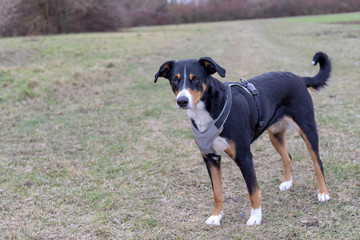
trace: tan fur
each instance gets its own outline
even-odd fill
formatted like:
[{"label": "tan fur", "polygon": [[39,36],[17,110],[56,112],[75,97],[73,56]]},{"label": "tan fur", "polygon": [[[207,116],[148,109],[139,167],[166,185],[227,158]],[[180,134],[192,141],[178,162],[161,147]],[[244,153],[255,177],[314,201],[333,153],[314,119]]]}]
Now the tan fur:
[{"label": "tan fur", "polygon": [[319,164],[317,156],[312,147],[305,134],[301,131],[300,130],[300,134],[304,140],[310,153],[312,159],[317,179],[317,186],[320,194],[329,194],[329,192],[326,186],[324,177]]},{"label": "tan fur", "polygon": [[261,204],[261,197],[259,189],[257,188],[255,192],[252,193],[252,195],[249,195],[249,198],[251,202],[251,205],[253,209],[257,209],[260,208]]},{"label": "tan fur", "polygon": [[194,106],[200,101],[202,97],[204,92],[205,92],[206,88],[207,87],[205,83],[202,83],[202,89],[201,91],[193,90],[189,88],[188,91],[189,91],[191,95],[193,100],[193,104]]},{"label": "tan fur", "polygon": [[276,150],[280,155],[282,159],[284,168],[284,174],[283,181],[281,182],[286,182],[291,180],[291,160],[288,153],[286,141],[285,136],[285,131],[277,134],[281,134],[282,136],[283,142],[280,143],[276,138],[271,130],[268,130],[270,137],[271,142],[274,147]]},{"label": "tan fur", "polygon": [[[274,138],[274,134],[279,133],[285,133],[287,129],[293,129],[297,131],[301,136],[305,142],[313,162],[314,167],[317,179],[317,186],[320,194],[327,194],[329,193],[325,183],[325,180],[319,164],[317,156],[303,131],[300,128],[294,121],[291,117],[285,117],[269,127],[268,132],[269,132],[271,141],[276,149],[282,157],[284,166],[284,181],[289,181],[291,177],[291,162],[287,154],[285,138],[284,139],[285,144],[283,146],[279,146],[279,145]],[[275,141],[275,144],[272,142]]]},{"label": "tan fur", "polygon": [[214,202],[215,202],[213,211],[212,215],[215,216],[220,214],[223,210],[223,205],[222,186],[222,177],[221,168],[218,168],[212,165],[210,166],[210,170],[212,181],[213,186]]},{"label": "tan fur", "polygon": [[236,150],[235,143],[229,140],[227,140],[228,146],[228,147],[225,151],[225,152],[230,158],[235,159],[236,155]]}]

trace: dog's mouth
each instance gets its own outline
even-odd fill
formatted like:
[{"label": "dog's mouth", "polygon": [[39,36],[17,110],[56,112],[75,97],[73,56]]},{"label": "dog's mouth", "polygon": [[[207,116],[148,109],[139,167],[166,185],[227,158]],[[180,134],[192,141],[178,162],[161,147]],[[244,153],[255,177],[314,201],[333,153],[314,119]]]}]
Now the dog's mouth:
[{"label": "dog's mouth", "polygon": [[187,110],[191,108],[188,106],[182,107],[177,104],[176,105],[178,109]]}]

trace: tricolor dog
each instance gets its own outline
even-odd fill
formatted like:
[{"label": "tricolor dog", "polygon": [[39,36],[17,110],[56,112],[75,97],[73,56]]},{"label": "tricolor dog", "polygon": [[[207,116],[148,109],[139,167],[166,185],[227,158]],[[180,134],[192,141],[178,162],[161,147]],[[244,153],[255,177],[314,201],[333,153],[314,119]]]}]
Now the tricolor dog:
[{"label": "tricolor dog", "polygon": [[223,215],[222,180],[221,169],[221,156],[228,156],[234,160],[241,170],[246,183],[251,204],[251,215],[246,225],[253,225],[260,224],[262,219],[261,198],[254,168],[250,146],[266,129],[269,133],[271,143],[282,158],[284,169],[284,177],[279,187],[281,191],[287,190],[292,186],[291,165],[291,156],[288,151],[285,136],[287,129],[295,129],[301,136],[305,142],[312,159],[317,179],[317,199],[322,202],[331,199],[325,182],[322,161],[320,160],[317,128],[315,123],[313,103],[307,88],[318,90],[325,86],[331,73],[331,61],[325,53],[319,52],[314,55],[312,63],[314,67],[318,62],[321,70],[313,77],[301,77],[289,72],[269,72],[240,83],[223,83],[211,76],[217,72],[221,77],[225,77],[225,70],[209,57],[176,61],[168,61],[162,64],[155,76],[155,83],[159,77],[167,78],[176,97],[176,104],[179,109],[186,109],[189,116],[195,140],[201,152],[211,180],[215,202],[212,214],[205,222],[209,225],[219,225]]}]

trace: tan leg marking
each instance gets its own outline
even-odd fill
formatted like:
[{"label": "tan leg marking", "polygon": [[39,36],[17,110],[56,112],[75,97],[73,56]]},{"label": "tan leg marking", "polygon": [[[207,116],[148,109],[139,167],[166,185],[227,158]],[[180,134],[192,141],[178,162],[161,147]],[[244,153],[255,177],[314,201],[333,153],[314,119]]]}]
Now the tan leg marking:
[{"label": "tan leg marking", "polygon": [[[270,138],[272,144],[281,157],[283,162],[284,170],[284,174],[283,181],[281,182],[286,182],[291,180],[291,160],[288,153],[286,141],[285,136],[285,132],[275,133],[270,130],[268,130],[268,131]],[[282,141],[279,141],[275,136],[275,134],[279,134],[280,137],[281,135]]]},{"label": "tan leg marking", "polygon": [[324,176],[321,170],[318,160],[317,156],[312,147],[305,134],[300,129],[300,134],[304,140],[313,161],[315,171],[317,179],[317,186],[320,194],[329,194],[329,192],[326,186]]},{"label": "tan leg marking", "polygon": [[227,141],[228,145],[228,148],[225,150],[224,151],[230,158],[235,159],[236,155],[236,148],[235,143],[229,140]]},{"label": "tan leg marking", "polygon": [[261,204],[261,199],[260,190],[257,188],[252,194],[251,196],[249,193],[249,198],[251,203],[251,207],[254,209],[256,209],[260,208]]},{"label": "tan leg marking", "polygon": [[212,165],[210,165],[210,171],[212,180],[214,199],[214,208],[212,214],[214,216],[219,215],[223,210],[223,205],[222,186],[222,179],[221,168],[222,167],[218,168]]}]

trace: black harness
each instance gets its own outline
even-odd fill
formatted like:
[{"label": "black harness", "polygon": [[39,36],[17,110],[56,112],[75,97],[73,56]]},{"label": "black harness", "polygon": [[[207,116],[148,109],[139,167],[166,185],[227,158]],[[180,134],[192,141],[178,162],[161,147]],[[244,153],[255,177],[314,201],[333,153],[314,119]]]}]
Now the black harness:
[{"label": "black harness", "polygon": [[259,92],[255,87],[255,86],[245,80],[241,82],[227,82],[224,84],[228,84],[231,86],[237,86],[241,87],[247,91],[250,95],[252,95],[257,107],[258,117],[257,128],[261,128],[263,127],[265,123],[264,120],[264,116],[261,103],[259,97]]},{"label": "black harness", "polygon": [[233,86],[237,86],[241,87],[252,96],[255,102],[257,107],[258,117],[257,128],[262,128],[264,125],[264,118],[262,109],[259,97],[259,92],[252,83],[248,83],[246,80],[242,82],[226,82],[224,83],[226,90],[226,101],[224,106],[218,118],[212,121],[209,126],[205,131],[201,132],[196,128],[192,119],[190,121],[194,137],[201,151],[206,154],[215,154],[214,150],[212,149],[212,145],[216,137],[220,135],[223,130],[223,126],[227,119],[229,115],[231,108],[232,104],[232,100],[231,87]]}]

